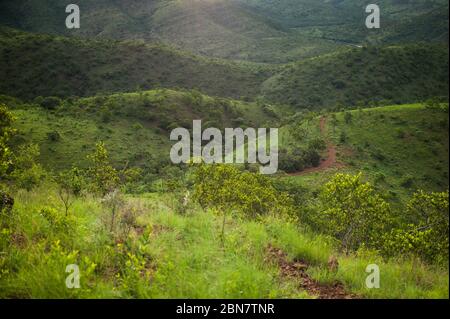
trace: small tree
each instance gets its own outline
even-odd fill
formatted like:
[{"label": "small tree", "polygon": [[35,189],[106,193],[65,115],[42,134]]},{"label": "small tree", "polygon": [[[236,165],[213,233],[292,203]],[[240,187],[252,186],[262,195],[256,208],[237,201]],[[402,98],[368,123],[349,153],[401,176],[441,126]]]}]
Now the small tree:
[{"label": "small tree", "polygon": [[278,192],[274,187],[270,179],[263,175],[241,171],[232,165],[222,164],[200,164],[196,169],[194,175],[194,185],[195,183],[193,198],[199,202],[202,207],[211,207],[223,211],[222,240],[224,237],[224,231],[226,214],[233,211],[248,217],[254,217],[276,211],[279,214],[290,213],[292,201],[288,195]]},{"label": "small tree", "polygon": [[407,206],[407,215],[414,221],[400,229],[395,229],[385,237],[385,253],[389,255],[396,254],[410,254],[418,256],[429,262],[448,263],[449,255],[449,191],[436,193],[437,192],[427,193],[423,191],[419,191],[413,195]]},{"label": "small tree", "polygon": [[11,112],[10,113],[6,105],[0,104],[0,178],[4,178],[9,168],[12,163],[12,155],[8,143],[11,137],[15,132],[15,131],[11,126],[15,119]]},{"label": "small tree", "polygon": [[102,200],[102,203],[111,210],[111,216],[109,228],[110,232],[113,233],[114,231],[116,216],[125,203],[124,199],[122,195],[119,190],[115,189],[104,196]]},{"label": "small tree", "polygon": [[379,243],[381,237],[390,223],[390,205],[380,197],[369,183],[361,182],[361,173],[355,176],[344,174],[336,174],[325,186],[320,193],[321,211],[318,216],[318,221],[324,231],[332,235],[340,240],[345,251],[352,249],[356,249],[362,244],[369,246],[376,247]]},{"label": "small tree", "polygon": [[88,156],[88,158],[91,162],[91,166],[88,168],[87,173],[89,179],[90,179],[93,190],[103,196],[117,188],[119,183],[119,178],[116,169],[112,167],[109,161],[108,153],[103,142],[96,143],[96,149],[94,153]]},{"label": "small tree", "polygon": [[71,170],[65,171],[58,174],[56,178],[56,183],[57,181],[59,187],[58,192],[59,197],[63,203],[65,210],[65,215],[67,216],[76,196],[80,194],[84,183],[81,173],[78,168],[74,167]]},{"label": "small tree", "polygon": [[20,146],[18,150],[13,157],[13,169],[11,173],[11,177],[16,183],[20,187],[29,190],[38,185],[45,176],[45,172],[41,165],[37,162],[40,155],[40,150],[38,145],[34,144],[26,144]]}]

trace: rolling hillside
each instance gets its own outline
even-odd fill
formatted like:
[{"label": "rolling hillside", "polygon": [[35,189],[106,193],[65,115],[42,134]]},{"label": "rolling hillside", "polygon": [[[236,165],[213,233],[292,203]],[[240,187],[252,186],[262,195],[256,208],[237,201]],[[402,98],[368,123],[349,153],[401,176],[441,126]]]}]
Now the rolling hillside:
[{"label": "rolling hillside", "polygon": [[136,0],[130,1],[82,0],[78,2],[82,12],[82,26],[80,30],[67,30],[64,26],[66,14],[64,8],[70,1],[43,0],[45,1],[21,0],[17,1],[1,1],[0,6],[0,23],[27,31],[62,35],[125,40],[134,39],[163,42],[191,52],[214,57],[272,63],[289,62],[333,51],[337,48],[351,44],[375,43],[382,44],[397,42],[426,41],[448,42],[448,4],[445,0],[423,1],[406,1],[386,0],[379,2],[383,15],[383,28],[376,31],[366,29],[364,23],[366,1],[357,0],[334,1],[292,0],[273,1],[235,0],[231,1],[219,0],[158,0],[154,1]]},{"label": "rolling hillside", "polygon": [[137,41],[84,40],[27,33],[2,28],[0,32],[0,93],[30,100],[38,96],[88,96],[118,92],[131,92],[141,89],[153,89],[158,87],[191,89],[196,88],[208,95],[244,99],[254,99],[261,96],[273,103],[288,104],[298,108],[332,108],[339,104],[354,105],[360,102],[367,103],[402,103],[422,101],[435,96],[448,97],[448,47],[444,45],[411,45],[405,46],[356,48],[325,55],[282,66],[274,66],[248,63],[238,63],[200,57],[159,45],[153,45]]},{"label": "rolling hillside", "polygon": [[[280,299],[449,298],[449,60],[447,0],[380,0],[383,28],[371,31],[364,27],[366,0],[81,0],[81,30],[65,29],[67,0],[0,0],[0,299],[75,298],[248,298]],[[202,128],[228,128],[279,128],[278,151],[271,149],[269,166],[278,165],[274,175],[260,174],[264,161],[261,145],[273,145],[272,133],[268,142],[257,139],[259,165],[248,153],[243,164],[196,162],[175,165],[170,156],[172,130],[179,127],[192,129],[193,120],[202,120]],[[189,151],[195,156],[196,143],[206,146],[208,131],[198,140],[196,134]],[[218,156],[217,144],[203,149]],[[230,144],[225,133],[225,152]]]},{"label": "rolling hillside", "polygon": [[104,141],[110,151],[113,164],[119,168],[127,164],[144,168],[144,178],[157,173],[170,166],[169,150],[172,143],[169,139],[170,131],[177,127],[191,128],[193,119],[201,119],[204,126],[222,128],[227,127],[246,126],[257,127],[278,121],[277,111],[259,104],[205,96],[196,91],[177,91],[161,89],[136,93],[105,95],[78,99],[72,98],[61,101],[49,109],[38,104],[25,104],[19,100],[5,96],[0,96],[0,102],[4,103],[14,110],[14,114],[18,119],[16,126],[18,132],[12,143],[15,148],[24,143],[36,143],[40,149],[40,161],[47,169],[56,171],[69,168],[73,165],[84,166],[87,160],[85,156],[92,151],[98,141]]},{"label": "rolling hillside", "polygon": [[402,0],[383,0],[375,2],[381,9],[381,30],[367,30],[364,23],[366,15],[365,7],[369,2],[361,0],[347,0],[327,1],[305,0],[235,0],[245,4],[249,8],[265,16],[269,17],[284,27],[295,31],[304,36],[331,40],[343,43],[364,44],[370,43],[387,44],[397,42],[429,41],[434,42],[448,42],[448,0],[437,0],[433,1],[423,0],[408,1]]},{"label": "rolling hillside", "polygon": [[262,94],[269,100],[290,104],[301,108],[308,107],[313,108],[321,106],[331,108],[336,106],[375,103],[402,103],[417,101],[422,101],[430,97],[437,96],[448,98],[448,45],[419,45],[380,47],[366,47],[349,50],[344,52],[325,55],[286,66],[282,72],[267,80],[262,87]]},{"label": "rolling hillside", "polygon": [[[309,121],[295,122],[281,129],[281,148],[292,150],[301,148],[310,141],[319,137],[327,141],[328,148],[333,147],[336,152],[336,158],[334,163],[322,169],[316,169],[309,173],[292,174],[289,178],[304,187],[320,188],[323,183],[337,172],[355,174],[362,171],[365,178],[375,185],[393,205],[403,204],[417,189],[426,189],[432,191],[445,191],[449,186],[449,166],[448,104],[441,104],[439,108],[429,108],[421,104],[398,105],[368,108],[363,108],[334,113],[325,113],[321,116],[325,123],[322,128],[322,132],[319,131],[319,118]],[[308,132],[305,138],[300,142],[293,136],[293,126],[300,125]],[[327,159],[328,154],[325,150],[322,154],[322,160]]]},{"label": "rolling hillside", "polygon": [[210,95],[233,97],[256,96],[259,92],[259,86],[268,75],[272,73],[271,68],[253,64],[234,63],[204,58],[174,50],[164,46],[135,41],[126,41],[120,42],[104,40],[99,41],[75,39],[19,32],[8,28],[0,28],[0,93],[25,98],[54,95],[59,96],[87,96],[102,93],[134,91],[139,88],[148,89],[159,87],[178,87],[190,89],[197,88]]}]

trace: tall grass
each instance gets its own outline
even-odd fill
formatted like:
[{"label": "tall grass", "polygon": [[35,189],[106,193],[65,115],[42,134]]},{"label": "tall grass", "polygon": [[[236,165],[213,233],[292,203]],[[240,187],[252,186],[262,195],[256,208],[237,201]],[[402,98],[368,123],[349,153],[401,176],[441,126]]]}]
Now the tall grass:
[{"label": "tall grass", "polygon": [[[375,255],[342,256],[337,253],[331,240],[311,233],[299,227],[296,223],[274,216],[268,216],[255,220],[242,219],[236,216],[228,220],[225,229],[225,241],[220,240],[222,218],[216,212],[192,209],[182,216],[172,211],[170,195],[147,194],[139,197],[128,198],[128,202],[139,210],[136,225],[126,238],[115,237],[110,234],[103,222],[108,213],[97,199],[88,197],[77,199],[69,212],[74,221],[69,231],[54,228],[39,212],[42,207],[52,207],[60,213],[64,211],[51,187],[47,186],[31,192],[20,191],[15,195],[16,203],[13,211],[15,224],[10,227],[13,236],[1,236],[1,247],[5,247],[0,260],[0,298],[39,298],[308,298],[315,297],[300,288],[299,279],[283,277],[277,263],[268,259],[267,248],[270,244],[285,251],[291,260],[302,260],[310,265],[309,272],[312,277],[323,283],[330,283],[339,279],[347,289],[363,297],[376,298],[448,298],[448,270],[436,269],[411,260],[385,262]],[[377,262],[381,270],[381,289],[369,289],[365,288],[366,265]],[[68,289],[65,285],[67,274],[64,268],[69,264],[78,264],[81,272],[81,289]],[[330,273],[327,269],[327,260],[332,255],[338,256],[340,265],[337,273]]]}]

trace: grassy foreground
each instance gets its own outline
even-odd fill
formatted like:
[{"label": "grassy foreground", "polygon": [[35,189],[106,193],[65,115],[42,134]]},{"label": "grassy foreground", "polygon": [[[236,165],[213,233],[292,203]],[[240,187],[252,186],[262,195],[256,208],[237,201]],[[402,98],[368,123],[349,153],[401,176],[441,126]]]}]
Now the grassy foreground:
[{"label": "grassy foreground", "polygon": [[[313,294],[300,288],[297,278],[283,276],[277,263],[267,258],[267,247],[271,245],[285,251],[290,260],[301,260],[309,264],[308,275],[326,285],[339,279],[347,291],[363,298],[449,298],[448,271],[439,270],[415,260],[399,260],[386,262],[372,253],[344,256],[338,254],[332,240],[301,229],[297,224],[280,217],[268,216],[253,221],[232,216],[226,220],[225,237],[221,239],[222,214],[193,207],[183,214],[175,213],[177,202],[171,194],[150,194],[126,198],[126,217],[118,219],[117,227],[110,228],[109,213],[98,199],[87,196],[78,198],[66,216],[56,193],[49,184],[32,192],[20,191],[14,196],[16,201],[11,217],[14,221],[12,229],[3,229],[0,238],[0,246],[6,254],[0,257],[0,298],[250,298],[315,298]],[[368,289],[365,285],[367,264],[379,264],[381,275],[380,289]],[[77,264],[80,268],[80,289],[67,289],[65,283],[68,275],[65,271],[68,264]],[[330,256],[337,256],[340,265],[337,272],[328,271],[327,263]]]}]

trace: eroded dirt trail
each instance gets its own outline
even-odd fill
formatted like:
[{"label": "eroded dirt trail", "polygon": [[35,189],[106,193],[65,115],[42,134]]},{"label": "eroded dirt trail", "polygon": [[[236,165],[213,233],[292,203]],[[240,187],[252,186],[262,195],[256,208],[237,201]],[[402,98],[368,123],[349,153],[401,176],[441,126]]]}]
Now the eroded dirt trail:
[{"label": "eroded dirt trail", "polygon": [[337,163],[336,155],[337,153],[336,147],[326,137],[327,133],[326,132],[327,119],[324,115],[320,120],[320,131],[323,138],[326,139],[327,149],[327,155],[326,159],[320,162],[319,166],[307,168],[299,172],[289,173],[288,176],[299,176],[311,173],[316,172],[322,171],[334,167],[339,167],[342,165],[339,163]]},{"label": "eroded dirt trail", "polygon": [[302,261],[294,261],[290,262],[287,257],[287,254],[280,249],[273,246],[269,245],[267,249],[267,258],[272,261],[275,261],[281,269],[281,275],[285,277],[294,279],[300,281],[300,287],[306,291],[307,293],[320,299],[357,299],[361,298],[356,295],[346,292],[342,284],[337,282],[332,285],[327,285],[321,284],[313,279],[307,274],[308,264]]}]

